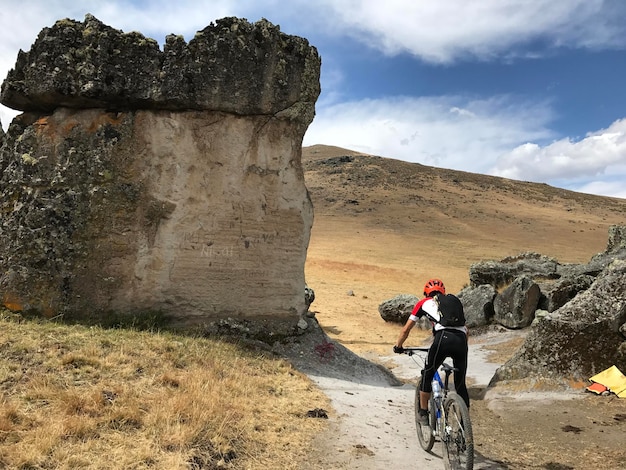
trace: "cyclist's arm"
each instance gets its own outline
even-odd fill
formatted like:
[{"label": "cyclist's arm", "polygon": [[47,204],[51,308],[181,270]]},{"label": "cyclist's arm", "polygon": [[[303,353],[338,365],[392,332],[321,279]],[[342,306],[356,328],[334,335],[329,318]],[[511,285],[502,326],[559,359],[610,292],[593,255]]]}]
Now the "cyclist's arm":
[{"label": "cyclist's arm", "polygon": [[400,334],[396,343],[396,346],[401,347],[408,337],[411,329],[414,327],[417,321],[423,314],[421,307],[428,298],[424,298],[415,305],[409,318],[405,324]]},{"label": "cyclist's arm", "polygon": [[401,347],[408,337],[411,329],[415,326],[416,322],[410,318],[409,318],[405,324],[396,342],[396,346]]}]

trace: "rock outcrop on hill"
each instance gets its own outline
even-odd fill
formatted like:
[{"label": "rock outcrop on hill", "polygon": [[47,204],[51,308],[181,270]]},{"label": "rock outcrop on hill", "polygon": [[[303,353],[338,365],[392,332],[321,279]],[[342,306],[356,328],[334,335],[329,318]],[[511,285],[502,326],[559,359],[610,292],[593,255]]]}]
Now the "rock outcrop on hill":
[{"label": "rock outcrop on hill", "polygon": [[19,52],[16,65],[2,85],[1,103],[26,112],[14,119],[1,150],[0,290],[5,307],[44,315],[74,317],[162,313],[186,324],[226,318],[272,320],[289,331],[306,311],[304,266],[313,214],[301,167],[301,140],[312,119],[319,91],[320,57],[305,39],[284,34],[265,19],[254,24],[227,17],[198,32],[188,44],[179,36],[168,36],[163,53],[154,39],[113,29],[88,14],[83,23],[65,19],[42,31],[29,52]]}]

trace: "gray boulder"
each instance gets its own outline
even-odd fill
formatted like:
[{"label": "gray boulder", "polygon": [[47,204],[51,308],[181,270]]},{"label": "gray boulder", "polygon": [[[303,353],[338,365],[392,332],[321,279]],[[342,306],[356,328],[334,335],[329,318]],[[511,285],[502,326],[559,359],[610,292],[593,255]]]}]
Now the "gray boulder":
[{"label": "gray boulder", "polygon": [[551,313],[564,305],[572,299],[580,292],[587,290],[591,285],[595,278],[590,275],[583,274],[575,276],[566,277],[553,282],[542,282],[538,283],[541,291],[541,296],[537,307]]},{"label": "gray boulder", "polygon": [[554,279],[559,277],[557,270],[559,264],[555,259],[536,253],[528,252],[512,257],[505,258],[500,261],[487,261],[471,264],[469,272],[469,277],[471,286],[476,287],[487,284],[497,288],[508,285],[516,278],[522,275],[527,275],[531,277],[541,277],[547,279]]},{"label": "gray boulder", "polygon": [[626,248],[626,225],[614,225],[609,228],[608,235],[608,239],[606,253],[622,253]]},{"label": "gray boulder", "polygon": [[477,287],[466,287],[457,295],[463,304],[467,327],[478,327],[488,325],[494,316],[494,299],[497,293],[493,286],[484,284]]},{"label": "gray boulder", "polygon": [[[385,321],[403,324],[407,321],[416,303],[420,300],[417,296],[410,294],[401,294],[380,304],[378,308],[380,315]],[[424,316],[416,321],[416,327],[425,330],[429,330],[432,328],[432,324],[428,318]]]},{"label": "gray boulder", "polygon": [[411,294],[400,294],[380,304],[378,310],[384,321],[404,324],[408,319],[414,307],[419,300],[419,297]]},{"label": "gray boulder", "polygon": [[568,380],[584,380],[614,365],[622,371],[626,371],[626,260],[615,260],[595,281],[588,290],[581,293],[555,312],[544,316],[533,325],[524,343],[514,356],[496,372],[493,382],[537,376]]},{"label": "gray boulder", "polygon": [[515,279],[511,285],[502,292],[496,296],[494,303],[494,321],[507,328],[516,329],[524,328],[530,325],[534,318],[534,313],[538,305],[540,294],[539,286],[527,275],[522,275]]},{"label": "gray boulder", "polygon": [[606,252],[599,253],[593,256],[588,263],[574,264],[565,264],[557,266],[557,273],[559,278],[571,278],[579,276],[591,276],[594,278],[598,276],[614,259],[625,258],[626,256],[626,249],[610,253]]},{"label": "gray boulder", "polygon": [[305,304],[307,308],[314,302],[315,298],[315,294],[314,290],[307,285],[305,283]]}]

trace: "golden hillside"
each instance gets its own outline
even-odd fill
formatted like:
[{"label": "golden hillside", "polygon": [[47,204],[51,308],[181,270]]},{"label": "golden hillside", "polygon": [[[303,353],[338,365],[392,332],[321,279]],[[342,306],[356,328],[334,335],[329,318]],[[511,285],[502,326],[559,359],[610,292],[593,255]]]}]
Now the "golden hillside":
[{"label": "golden hillside", "polygon": [[[437,168],[369,155],[331,146],[316,145],[302,149],[306,183],[314,205],[315,217],[306,265],[307,282],[315,290],[316,299],[311,308],[330,335],[359,351],[387,348],[395,338],[398,329],[381,321],[377,308],[381,302],[401,293],[421,294],[422,285],[429,277],[442,277],[450,291],[455,293],[468,283],[468,270],[472,263],[532,251],[553,257],[562,262],[586,262],[594,254],[605,250],[609,225],[626,223],[626,200],[578,193],[540,184]],[[376,338],[368,335],[374,330]]]}]

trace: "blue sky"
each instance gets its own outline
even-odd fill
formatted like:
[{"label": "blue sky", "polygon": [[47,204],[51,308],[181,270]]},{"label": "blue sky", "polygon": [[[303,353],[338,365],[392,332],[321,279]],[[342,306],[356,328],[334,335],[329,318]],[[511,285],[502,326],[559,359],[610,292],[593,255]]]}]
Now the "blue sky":
[{"label": "blue sky", "polygon": [[[264,18],[279,26],[284,33],[306,37],[322,56],[322,93],[316,105],[316,117],[305,135],[304,145],[327,144],[381,156],[441,167],[544,183],[581,192],[626,198],[626,2],[622,0],[365,0],[216,0],[140,1],[2,0],[0,11],[0,79],[14,66],[18,49],[29,50],[41,29],[64,17],[82,21],[89,12],[108,25],[126,32],[137,31],[162,43],[168,33],[182,34],[188,42],[197,31],[224,16],[238,16],[253,22]],[[0,106],[0,119],[5,130],[16,112]]]}]

